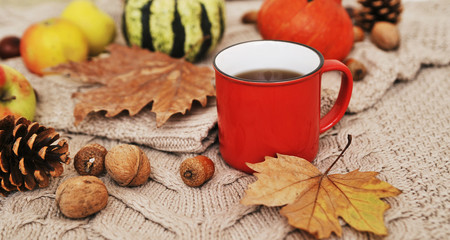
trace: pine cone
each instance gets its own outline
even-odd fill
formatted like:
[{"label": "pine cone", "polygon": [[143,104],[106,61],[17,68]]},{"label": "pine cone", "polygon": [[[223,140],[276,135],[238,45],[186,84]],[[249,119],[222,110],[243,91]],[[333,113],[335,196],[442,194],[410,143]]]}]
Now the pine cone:
[{"label": "pine cone", "polygon": [[365,30],[369,32],[375,22],[383,21],[390,22],[394,24],[398,23],[400,20],[400,16],[403,10],[403,7],[400,0],[357,0],[363,7],[357,11],[354,17],[355,19],[355,25],[362,27]]},{"label": "pine cone", "polygon": [[56,177],[61,175],[64,169],[61,163],[68,164],[70,160],[67,141],[63,139],[56,144],[52,145],[59,138],[59,134],[52,128],[47,128],[38,124],[37,122],[32,122],[23,118],[16,119],[11,114],[0,120],[0,178],[1,184],[0,191],[0,195],[7,196],[9,192],[17,190],[22,191],[31,190],[38,187],[43,188],[49,186],[49,176]]}]

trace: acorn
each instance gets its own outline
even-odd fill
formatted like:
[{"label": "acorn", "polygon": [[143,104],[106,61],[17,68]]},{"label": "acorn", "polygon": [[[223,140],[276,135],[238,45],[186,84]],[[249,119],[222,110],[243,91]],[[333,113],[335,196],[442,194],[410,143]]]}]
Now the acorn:
[{"label": "acorn", "polygon": [[246,12],[241,18],[241,22],[245,24],[253,24],[257,23],[258,10],[253,10],[252,11]]},{"label": "acorn", "polygon": [[211,159],[205,156],[200,155],[195,157],[186,159],[181,163],[180,168],[180,175],[182,179],[185,184],[192,187],[196,187],[200,186],[206,182],[211,179],[214,174],[215,169],[214,164]]},{"label": "acorn", "polygon": [[366,75],[367,74],[367,70],[363,63],[362,63],[357,60],[352,58],[347,58],[343,63],[348,67],[352,74],[354,82],[355,81],[359,81],[363,79]]},{"label": "acorn", "polygon": [[74,158],[74,166],[77,172],[81,175],[87,175],[98,176],[104,172],[105,168],[104,164],[107,151],[104,147],[96,143],[91,143],[81,148],[77,153]]}]

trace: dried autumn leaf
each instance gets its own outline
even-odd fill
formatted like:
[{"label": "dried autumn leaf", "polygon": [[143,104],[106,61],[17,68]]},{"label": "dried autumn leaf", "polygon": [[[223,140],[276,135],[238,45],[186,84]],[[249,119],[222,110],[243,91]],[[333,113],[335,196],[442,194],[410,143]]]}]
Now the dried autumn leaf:
[{"label": "dried autumn leaf", "polygon": [[297,157],[278,154],[277,158],[271,157],[266,157],[264,162],[247,165],[254,170],[258,180],[250,185],[241,203],[245,205],[262,204],[268,206],[279,206],[286,205],[279,212],[288,218],[289,224],[300,229],[306,230],[317,238],[327,238],[333,232],[339,236],[343,233],[337,217],[341,217],[355,229],[361,231],[368,231],[380,235],[387,235],[387,230],[384,224],[383,215],[386,210],[390,208],[389,204],[383,202],[380,198],[395,196],[402,192],[387,183],[376,178],[377,172],[361,172],[357,170],[344,174],[326,175],[334,164],[323,174],[307,160]]},{"label": "dried autumn leaf", "polygon": [[79,124],[90,112],[106,111],[105,117],[112,117],[127,109],[132,117],[149,103],[153,102],[152,111],[156,113],[157,127],[161,126],[173,115],[177,113],[185,114],[191,107],[192,103],[195,99],[200,102],[202,106],[206,106],[207,96],[214,96],[215,92],[212,82],[214,75],[212,69],[205,67],[199,67],[182,59],[174,59],[163,53],[149,51],[135,46],[131,47],[113,44],[107,48],[110,54],[106,57],[99,57],[89,61],[78,63],[70,63],[51,68],[49,72],[67,74],[84,82],[93,83],[101,83],[100,87],[84,92],[78,92],[73,95],[78,101],[74,109],[75,125]]}]

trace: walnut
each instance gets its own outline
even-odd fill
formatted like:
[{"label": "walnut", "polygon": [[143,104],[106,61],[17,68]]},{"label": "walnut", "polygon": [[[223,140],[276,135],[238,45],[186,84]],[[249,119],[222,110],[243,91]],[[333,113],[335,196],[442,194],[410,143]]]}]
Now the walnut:
[{"label": "walnut", "polygon": [[138,186],[144,184],[150,176],[151,169],[149,160],[144,152],[138,147],[134,145],[122,144],[114,147],[107,152],[105,159],[105,165],[107,172],[111,177],[115,181],[121,186]]},{"label": "walnut", "polygon": [[81,148],[77,153],[74,158],[74,166],[77,172],[81,175],[89,175],[98,176],[103,173],[105,168],[104,165],[105,158],[107,151],[104,147],[96,143],[91,143]]},{"label": "walnut", "polygon": [[56,202],[59,209],[66,217],[73,218],[83,218],[98,212],[106,207],[108,199],[108,193],[105,185],[100,179],[94,176],[79,176],[77,177],[71,178],[63,182],[58,188],[56,192]]}]

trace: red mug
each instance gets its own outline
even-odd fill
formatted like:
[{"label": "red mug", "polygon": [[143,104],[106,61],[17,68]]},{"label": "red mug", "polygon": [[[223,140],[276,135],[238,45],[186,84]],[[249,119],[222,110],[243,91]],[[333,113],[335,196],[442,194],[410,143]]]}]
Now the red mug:
[{"label": "red mug", "polygon": [[[255,163],[263,161],[265,156],[275,156],[277,153],[301,157],[309,161],[313,161],[318,152],[319,144],[319,135],[333,126],[342,118],[348,106],[351,96],[353,82],[351,73],[347,66],[336,60],[325,60],[320,52],[309,46],[293,42],[272,40],[259,40],[236,44],[224,49],[217,54],[213,63],[215,73],[220,152],[224,160],[234,168],[249,173],[253,172],[245,163]],[[332,109],[320,119],[321,80],[322,74],[328,71],[342,71],[339,95]],[[285,79],[271,80],[255,79],[251,80],[235,76],[245,72],[255,71],[265,71],[269,69],[297,72],[298,76]]]}]

